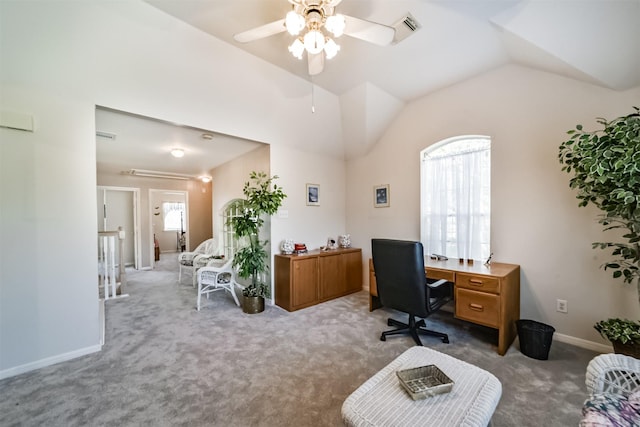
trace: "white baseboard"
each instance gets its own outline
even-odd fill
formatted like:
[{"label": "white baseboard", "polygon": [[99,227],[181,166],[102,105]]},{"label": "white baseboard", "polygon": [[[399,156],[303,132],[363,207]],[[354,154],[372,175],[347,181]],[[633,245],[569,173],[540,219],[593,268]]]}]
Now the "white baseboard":
[{"label": "white baseboard", "polygon": [[77,358],[82,356],[101,351],[103,345],[96,345],[72,351],[25,364],[0,371],[0,380],[11,377],[34,370]]},{"label": "white baseboard", "polygon": [[573,345],[579,347],[597,352],[604,353],[613,353],[613,348],[611,345],[607,345],[586,340],[563,334],[554,333],[553,338],[555,340]]}]

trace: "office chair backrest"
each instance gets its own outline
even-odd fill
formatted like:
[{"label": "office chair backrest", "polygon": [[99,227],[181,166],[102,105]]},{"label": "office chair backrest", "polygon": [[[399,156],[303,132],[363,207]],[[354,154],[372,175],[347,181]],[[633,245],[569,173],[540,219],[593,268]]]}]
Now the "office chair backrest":
[{"label": "office chair backrest", "polygon": [[385,239],[372,239],[372,254],[378,295],[383,306],[395,309],[421,317],[428,316],[426,305],[426,278],[425,274],[423,245],[419,242]]}]

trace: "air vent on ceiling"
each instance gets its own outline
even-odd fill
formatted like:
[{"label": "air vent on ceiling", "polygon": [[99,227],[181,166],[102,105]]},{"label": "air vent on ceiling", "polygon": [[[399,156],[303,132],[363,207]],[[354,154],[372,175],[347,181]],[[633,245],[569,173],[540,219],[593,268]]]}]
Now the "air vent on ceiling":
[{"label": "air vent on ceiling", "polygon": [[421,28],[421,24],[417,22],[417,21],[411,14],[407,12],[407,14],[393,25],[393,27],[395,30],[395,35],[392,43],[394,44],[398,43],[408,37],[416,31],[417,31]]},{"label": "air vent on ceiling", "polygon": [[116,139],[116,134],[100,131],[96,131],[96,136],[107,139],[114,140]]}]

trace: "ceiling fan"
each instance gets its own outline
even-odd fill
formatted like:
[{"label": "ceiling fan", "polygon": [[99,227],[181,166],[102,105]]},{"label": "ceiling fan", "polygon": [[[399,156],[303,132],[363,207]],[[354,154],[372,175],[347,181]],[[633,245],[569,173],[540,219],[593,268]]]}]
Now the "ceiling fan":
[{"label": "ceiling fan", "polygon": [[309,75],[317,75],[323,71],[325,59],[332,59],[341,48],[333,39],[331,35],[336,38],[343,34],[381,46],[389,45],[393,40],[395,33],[394,28],[381,24],[349,16],[336,13],[335,7],[343,0],[288,0],[292,5],[292,10],[282,19],[239,33],[234,35],[235,40],[242,43],[247,43],[287,31],[295,38],[289,49],[293,56],[299,59],[307,52],[308,69]]}]

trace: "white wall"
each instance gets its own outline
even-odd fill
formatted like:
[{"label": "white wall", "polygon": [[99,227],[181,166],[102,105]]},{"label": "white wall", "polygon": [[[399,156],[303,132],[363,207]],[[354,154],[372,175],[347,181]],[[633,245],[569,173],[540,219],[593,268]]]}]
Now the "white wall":
[{"label": "white wall", "polygon": [[[99,349],[96,232],[95,104],[268,143],[283,149],[272,151],[272,174],[281,174],[288,185],[309,180],[327,184],[324,206],[312,215],[322,223],[321,234],[341,232],[344,227],[344,186],[330,190],[344,179],[344,149],[340,134],[339,99],[320,88],[315,89],[315,115],[310,112],[310,84],[164,14],[143,2],[32,1],[28,2],[0,2],[0,109],[34,114],[37,123],[34,134],[0,129],[0,242],[0,378]],[[288,235],[317,241],[303,217],[285,231],[276,228],[274,242]],[[303,163],[317,159],[328,167],[307,176]],[[337,178],[332,169],[339,164]]]},{"label": "white wall", "polygon": [[[596,321],[612,316],[639,318],[640,312],[636,290],[614,279],[599,267],[606,258],[606,253],[591,249],[591,243],[605,239],[597,222],[598,211],[594,208],[579,208],[575,193],[569,189],[569,175],[563,172],[557,158],[559,144],[566,139],[566,132],[580,122],[588,129],[596,129],[595,117],[613,118],[630,113],[640,99],[640,88],[623,92],[617,92],[518,66],[506,66],[415,101],[406,107],[374,148],[366,156],[347,162],[347,231],[351,233],[354,245],[363,247],[365,259],[370,257],[370,238],[378,237],[419,239],[420,235],[420,172],[419,151],[444,138],[466,134],[490,135],[492,139],[492,248],[495,261],[521,264],[521,317],[534,319],[554,326],[559,337],[572,342],[589,345],[579,340],[604,343],[592,326]],[[373,185],[390,183],[391,204],[389,208],[373,208]],[[567,299],[568,314],[555,312],[556,299]]]}]

